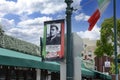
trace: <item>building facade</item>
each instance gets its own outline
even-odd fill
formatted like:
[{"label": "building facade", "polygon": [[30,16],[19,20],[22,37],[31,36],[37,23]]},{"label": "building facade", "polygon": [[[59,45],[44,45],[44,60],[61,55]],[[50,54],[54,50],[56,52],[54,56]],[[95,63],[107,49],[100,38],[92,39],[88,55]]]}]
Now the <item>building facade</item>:
[{"label": "building facade", "polygon": [[[1,29],[0,36],[0,80],[60,80],[60,64],[55,62],[53,62],[43,61],[40,52],[40,47],[37,46],[33,44],[23,41],[19,40],[9,36],[5,35]],[[107,80],[105,79],[111,80],[110,76],[109,75],[105,75],[96,71],[90,70],[86,68],[85,69],[85,64],[82,65],[80,69],[81,69],[81,73],[80,76],[82,76],[82,80],[86,80],[84,79],[91,80],[96,79]],[[79,54],[79,52],[76,52],[75,56],[78,56]],[[74,47],[76,50],[76,48],[78,49],[80,47]],[[99,75],[101,76],[96,76]],[[91,58],[92,60],[92,57]]]},{"label": "building facade", "polygon": [[83,43],[84,51],[83,49],[81,56],[82,54],[83,59],[87,59],[94,60],[95,54],[94,56],[94,52],[96,47],[96,40],[91,40],[87,38],[85,38],[84,40],[83,38]]},{"label": "building facade", "polygon": [[0,26],[0,80],[60,80],[60,74],[59,72],[60,68],[58,63],[52,62],[48,62],[42,61],[40,50],[40,47],[36,45],[20,40],[4,34],[4,32],[1,28]]}]

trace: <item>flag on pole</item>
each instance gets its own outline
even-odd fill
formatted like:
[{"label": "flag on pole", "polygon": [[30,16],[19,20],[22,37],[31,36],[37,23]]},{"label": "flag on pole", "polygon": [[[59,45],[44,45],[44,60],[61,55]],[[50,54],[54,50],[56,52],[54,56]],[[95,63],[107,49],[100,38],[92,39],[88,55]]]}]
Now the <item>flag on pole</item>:
[{"label": "flag on pole", "polygon": [[110,1],[111,0],[97,0],[98,2],[98,8],[92,15],[88,20],[89,24],[89,26],[88,30],[91,31],[98,20],[103,12],[104,12],[108,5],[109,5]]},{"label": "flag on pole", "polygon": [[88,30],[91,31],[96,23],[100,17],[100,12],[98,8],[88,20],[89,24],[89,26]]}]

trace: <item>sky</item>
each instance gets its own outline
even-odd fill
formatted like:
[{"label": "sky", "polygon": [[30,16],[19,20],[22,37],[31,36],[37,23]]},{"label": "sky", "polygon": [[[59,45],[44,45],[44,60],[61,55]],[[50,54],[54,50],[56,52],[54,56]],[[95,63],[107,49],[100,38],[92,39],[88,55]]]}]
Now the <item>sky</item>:
[{"label": "sky", "polygon": [[[61,19],[65,19],[66,13],[65,15],[66,7],[66,3],[63,1],[65,0],[0,0],[0,24],[5,32],[5,34],[21,39],[26,41],[29,42],[39,45],[40,37],[43,37],[43,35],[44,21],[56,20]],[[71,6],[75,9],[77,9],[72,12],[72,32],[77,32],[78,35],[83,38],[88,38],[92,40],[96,40],[100,38],[100,30],[102,22],[107,18],[113,17],[113,0],[110,0],[110,3],[94,27],[92,31],[88,31],[89,24],[87,20],[89,19],[89,18],[95,11],[98,7],[98,5],[97,0],[73,0],[73,2]],[[116,13],[118,20],[120,17],[120,4],[119,6],[120,0],[116,0]]]}]

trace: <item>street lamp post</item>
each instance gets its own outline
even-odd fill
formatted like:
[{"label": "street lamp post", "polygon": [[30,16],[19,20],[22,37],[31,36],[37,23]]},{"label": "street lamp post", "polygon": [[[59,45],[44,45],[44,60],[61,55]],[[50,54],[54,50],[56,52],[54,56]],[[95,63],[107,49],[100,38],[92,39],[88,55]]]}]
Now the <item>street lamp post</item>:
[{"label": "street lamp post", "polygon": [[114,48],[115,60],[115,68],[116,80],[118,80],[118,64],[117,51],[117,30],[116,17],[116,0],[113,0],[113,8],[114,20]]},{"label": "street lamp post", "polygon": [[73,56],[72,49],[71,45],[72,47],[71,40],[71,17],[73,9],[71,6],[71,5],[73,2],[73,0],[65,0],[66,5],[67,3],[66,14],[66,19],[67,33],[67,37],[66,46],[67,44],[66,49],[66,80],[73,80],[74,79],[73,76],[74,73],[73,68]]}]

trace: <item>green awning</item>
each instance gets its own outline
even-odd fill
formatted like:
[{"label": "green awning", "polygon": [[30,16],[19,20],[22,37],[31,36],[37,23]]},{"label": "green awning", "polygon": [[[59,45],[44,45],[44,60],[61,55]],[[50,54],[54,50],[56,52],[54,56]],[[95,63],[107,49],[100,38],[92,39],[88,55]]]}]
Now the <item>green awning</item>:
[{"label": "green awning", "polygon": [[6,49],[0,48],[0,65],[16,66],[22,67],[26,67],[37,68],[50,70],[55,71],[59,71],[60,69],[60,65],[57,63],[43,62],[41,61],[41,57],[39,57],[35,56],[22,53],[10,50]]},{"label": "green awning", "polygon": [[104,73],[94,70],[95,76],[96,76],[102,79],[107,80],[112,80],[112,79],[111,75],[108,75]]},{"label": "green awning", "polygon": [[111,76],[98,71],[91,69],[86,68],[86,67],[83,62],[84,61],[81,61],[81,65],[82,69],[81,68],[82,76],[87,78],[91,77],[90,78],[94,77],[92,78],[97,77],[99,77],[101,79],[108,80],[112,80],[112,77]]},{"label": "green awning", "polygon": [[112,80],[112,77],[109,75],[103,73],[95,70],[91,70],[86,68],[82,68],[81,70],[82,74],[83,77],[90,78],[95,78],[95,77],[106,80]]},{"label": "green awning", "polygon": [[[60,71],[60,64],[53,62],[43,62],[41,61],[41,57],[33,56],[34,55],[29,55],[22,53],[6,49],[0,48],[0,65],[16,66],[23,67],[37,68],[42,69],[46,69],[52,71]],[[89,77],[95,77],[97,76],[101,78],[101,79],[110,80],[112,79],[110,75],[107,75],[102,73],[95,70],[91,70],[86,68],[85,69],[83,64],[81,67],[82,67],[81,72],[82,70],[82,76]]]},{"label": "green awning", "polygon": [[93,71],[90,70],[85,68],[82,68],[81,71],[83,77],[85,77],[89,78],[90,77],[91,78],[95,76]]}]

